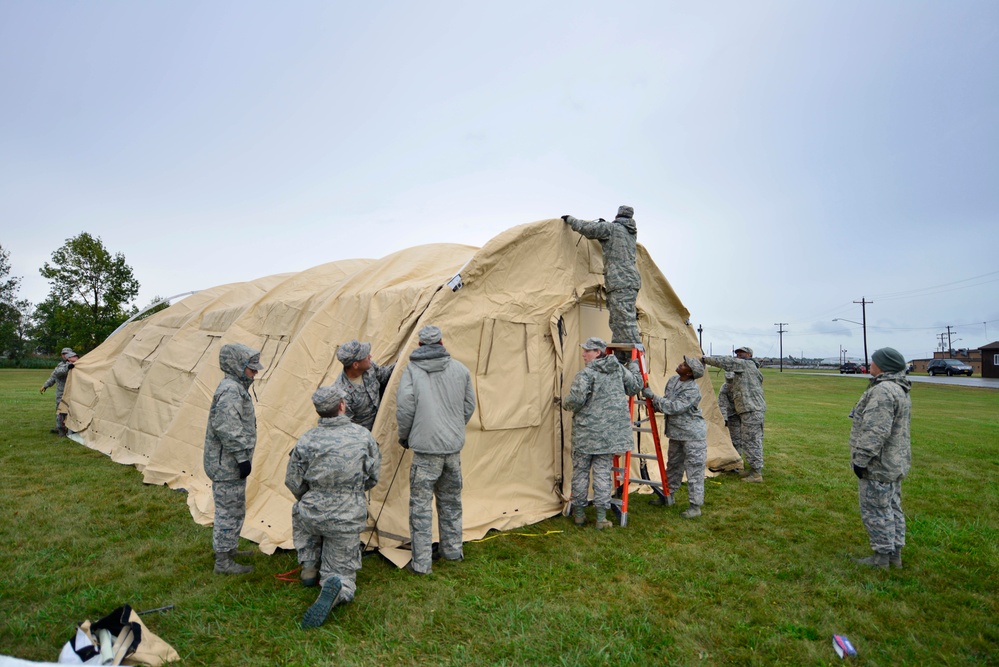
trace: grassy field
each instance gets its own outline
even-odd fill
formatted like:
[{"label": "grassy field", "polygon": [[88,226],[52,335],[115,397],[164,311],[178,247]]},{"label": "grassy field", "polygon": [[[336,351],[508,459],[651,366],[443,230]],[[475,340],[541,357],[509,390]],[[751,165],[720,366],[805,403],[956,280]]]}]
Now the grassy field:
[{"label": "grassy field", "polygon": [[182,493],[143,485],[139,473],[49,432],[54,398],[37,394],[47,371],[0,370],[0,564],[0,653],[35,660],[54,660],[79,620],[96,618],[125,602],[140,610],[174,604],[174,610],[143,617],[149,628],[179,650],[184,665],[511,665],[694,664],[816,665],[840,663],[830,644],[833,633],[846,634],[858,649],[857,665],[999,665],[999,391],[919,384],[913,387],[913,469],[903,488],[909,535],[904,570],[874,571],[855,566],[848,558],[870,553],[857,510],[856,485],[848,460],[849,411],[867,384],[863,379],[766,372],[767,412],[765,485],[747,485],[730,475],[707,480],[704,516],[692,522],[678,518],[687,491],[675,508],[651,507],[634,495],[628,529],[578,529],[562,517],[465,546],[465,562],[436,565],[433,576],[416,578],[375,555],[364,558],[355,603],[335,610],[322,628],[304,632],[298,622],[316,592],[273,577],[296,567],[293,552],[253,556],[256,572],[244,577],[213,576],[210,529],[193,524]]}]

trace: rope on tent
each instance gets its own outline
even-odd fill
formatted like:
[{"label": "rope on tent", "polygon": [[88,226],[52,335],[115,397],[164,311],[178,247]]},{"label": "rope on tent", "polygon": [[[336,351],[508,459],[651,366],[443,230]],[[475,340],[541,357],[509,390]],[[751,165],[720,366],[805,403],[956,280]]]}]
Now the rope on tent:
[{"label": "rope on tent", "polygon": [[505,532],[476,540],[472,540],[469,542],[479,543],[500,537],[509,536],[511,535],[529,537],[545,537],[554,534],[564,533],[564,530],[550,530],[543,533],[519,533]]}]

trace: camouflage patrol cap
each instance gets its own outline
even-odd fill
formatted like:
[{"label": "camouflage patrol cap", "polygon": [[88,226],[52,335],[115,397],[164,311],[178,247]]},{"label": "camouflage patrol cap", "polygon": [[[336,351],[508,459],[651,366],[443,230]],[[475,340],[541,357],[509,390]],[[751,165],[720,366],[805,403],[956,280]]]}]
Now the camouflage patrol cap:
[{"label": "camouflage patrol cap", "polygon": [[747,353],[751,358],[753,355],[753,349],[747,346],[741,346],[743,347],[736,348],[735,352],[743,351]]},{"label": "camouflage patrol cap", "polygon": [[633,207],[625,205],[621,205],[618,210],[616,217],[622,218],[633,218],[634,212]]},{"label": "camouflage patrol cap", "polygon": [[349,341],[341,346],[337,351],[336,355],[338,359],[344,366],[348,366],[353,363],[358,361],[362,361],[369,356],[371,347],[369,342],[360,342],[355,339]]},{"label": "camouflage patrol cap", "polygon": [[61,352],[61,356],[65,357],[74,356],[79,356],[71,349],[73,348],[66,347],[64,348],[63,348]]},{"label": "camouflage patrol cap", "polygon": [[331,385],[318,388],[312,396],[312,401],[317,412],[321,414],[331,414],[337,411],[341,402],[345,399],[345,394],[342,389],[334,385]]},{"label": "camouflage patrol cap", "polygon": [[585,350],[594,350],[602,352],[606,351],[607,347],[607,343],[603,340],[597,337],[589,337],[580,347]]},{"label": "camouflage patrol cap", "polygon": [[704,367],[702,363],[699,359],[684,355],[684,360],[688,367],[690,368],[695,379],[702,377],[704,374]]},{"label": "camouflage patrol cap", "polygon": [[258,372],[264,369],[264,367],[260,361],[260,354],[259,353],[252,355],[246,365],[246,368],[248,368]]},{"label": "camouflage patrol cap", "polygon": [[434,325],[425,325],[419,332],[419,342],[423,345],[428,345],[438,343],[442,340],[442,333],[441,329]]}]

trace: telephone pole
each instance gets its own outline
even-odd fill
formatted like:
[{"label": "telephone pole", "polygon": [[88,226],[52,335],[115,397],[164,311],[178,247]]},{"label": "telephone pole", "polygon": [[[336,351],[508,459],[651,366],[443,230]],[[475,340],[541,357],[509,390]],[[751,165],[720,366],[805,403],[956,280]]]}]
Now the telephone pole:
[{"label": "telephone pole", "polygon": [[703,330],[703,325],[699,324],[698,328],[697,328],[699,340],[699,348],[703,355],[703,342],[702,338]]},{"label": "telephone pole", "polygon": [[782,327],[787,326],[788,323],[775,323],[774,326],[778,326],[779,329],[778,334],[779,332],[780,346],[779,345],[780,352],[780,371],[782,374],[783,368],[783,363],[782,340],[782,334],[787,331]]},{"label": "telephone pole", "polygon": [[866,329],[866,305],[874,303],[871,301],[867,301],[863,296],[860,302],[854,300],[854,303],[860,303],[862,306],[862,322],[864,343],[865,367],[869,374],[869,366],[868,353]]},{"label": "telephone pole", "polygon": [[947,347],[948,357],[951,358],[953,357],[952,338],[952,334],[956,334],[956,331],[951,332],[952,326],[948,324],[947,329],[947,333],[948,345]]}]

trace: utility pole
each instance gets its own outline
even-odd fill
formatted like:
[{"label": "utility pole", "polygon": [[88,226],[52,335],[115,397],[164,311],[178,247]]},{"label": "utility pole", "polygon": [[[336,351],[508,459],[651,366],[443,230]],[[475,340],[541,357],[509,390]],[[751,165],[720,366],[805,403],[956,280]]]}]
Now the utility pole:
[{"label": "utility pole", "polygon": [[778,326],[779,330],[780,346],[780,371],[782,374],[783,368],[783,363],[782,340],[782,334],[787,331],[782,327],[787,326],[788,323],[775,323],[774,326]]},{"label": "utility pole", "polygon": [[864,344],[865,364],[865,368],[869,370],[868,349],[867,345],[866,324],[866,304],[873,304],[873,301],[867,301],[863,296],[860,302],[854,301],[854,303],[860,303],[862,306],[862,321]]},{"label": "utility pole", "polygon": [[942,352],[945,350],[944,337],[947,335],[945,331],[941,333],[937,334],[938,342],[938,351]]},{"label": "utility pole", "polygon": [[952,334],[956,334],[956,331],[951,332],[952,326],[948,324],[947,329],[947,335],[948,343],[947,350],[949,358],[953,358],[953,351],[951,339]]},{"label": "utility pole", "polygon": [[699,324],[697,331],[698,331],[699,343],[699,348],[703,354],[703,342],[702,338],[703,330],[703,325]]}]

